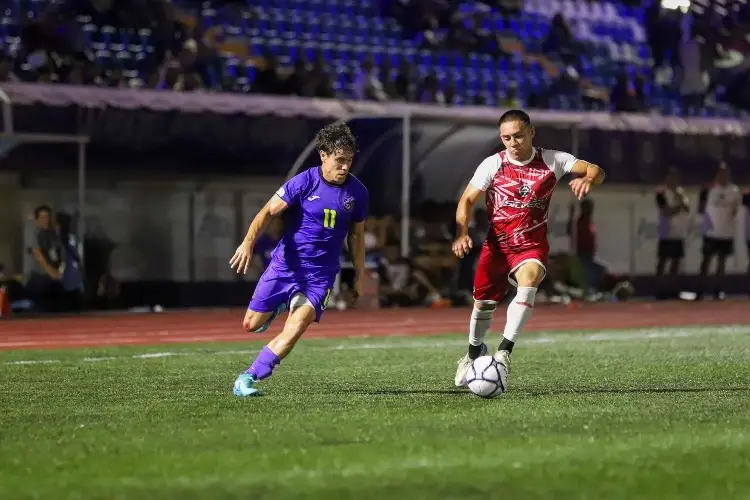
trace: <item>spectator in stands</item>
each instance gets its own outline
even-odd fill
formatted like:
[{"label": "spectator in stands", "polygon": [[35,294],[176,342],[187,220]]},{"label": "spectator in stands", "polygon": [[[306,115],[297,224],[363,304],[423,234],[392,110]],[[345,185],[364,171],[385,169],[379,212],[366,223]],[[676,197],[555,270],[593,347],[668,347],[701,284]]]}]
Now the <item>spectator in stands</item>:
[{"label": "spectator in stands", "polygon": [[61,212],[57,214],[57,229],[60,245],[62,252],[62,283],[63,291],[61,299],[61,310],[70,312],[81,310],[83,305],[83,279],[81,255],[81,242],[72,230],[72,216],[66,213]]},{"label": "spectator in stands", "polygon": [[547,90],[550,96],[564,96],[578,107],[582,104],[583,90],[581,86],[581,82],[579,73],[574,66],[570,65],[564,68],[560,73],[557,79],[555,79]]},{"label": "spectator in stands", "polygon": [[637,106],[638,112],[643,112],[648,111],[649,106],[646,100],[645,81],[642,75],[638,74],[634,78],[633,87],[636,106]]},{"label": "spectator in stands", "polygon": [[291,74],[285,79],[283,86],[285,95],[286,94],[301,96],[307,95],[309,90],[307,87],[308,77],[308,64],[304,57],[299,57],[294,63],[294,68]]},{"label": "spectator in stands", "polygon": [[478,52],[482,51],[482,44],[478,32],[478,28],[473,22],[473,16],[466,19],[458,12],[455,13],[451,21],[446,40],[446,48],[459,51],[465,54],[472,52]]},{"label": "spectator in stands", "polygon": [[517,16],[521,11],[523,7],[523,0],[493,0],[487,3],[492,3],[499,12],[509,16]]},{"label": "spectator in stands", "polygon": [[510,109],[517,109],[522,107],[521,104],[520,99],[518,99],[517,90],[517,86],[515,83],[509,87],[502,101],[502,107]]},{"label": "spectator in stands", "polygon": [[640,95],[635,86],[630,84],[627,74],[621,73],[618,77],[615,84],[610,93],[610,98],[612,106],[612,110],[618,112],[639,112],[644,110],[645,106],[642,85],[641,81]]},{"label": "spectator in stands", "polygon": [[125,79],[124,74],[124,69],[121,64],[119,64],[111,68],[106,76],[104,81],[106,86],[116,88],[125,88],[129,86]]},{"label": "spectator in stands", "polygon": [[428,74],[423,81],[420,89],[418,92],[418,102],[423,103],[445,104],[445,97],[442,91],[441,91],[439,82],[434,74]]},{"label": "spectator in stands", "polygon": [[67,76],[66,83],[73,85],[83,85],[86,83],[84,79],[84,65],[81,61],[76,61],[72,66]]},{"label": "spectator in stands", "polygon": [[421,40],[418,36],[418,42],[423,48],[432,49],[440,49],[446,46],[448,34],[448,30],[441,28],[439,21],[434,14],[427,14],[426,23],[427,24],[426,28],[421,35]]},{"label": "spectator in stands", "polygon": [[167,90],[181,90],[183,86],[183,75],[181,66],[177,60],[168,55],[168,59],[159,71],[157,76],[158,82],[155,87],[155,88]]},{"label": "spectator in stands", "polygon": [[567,66],[575,63],[580,53],[578,45],[571,31],[562,15],[559,13],[553,17],[546,39],[543,43],[542,50],[547,53],[557,54]]},{"label": "spectator in stands", "polygon": [[311,68],[308,74],[309,82],[309,89],[306,95],[322,98],[331,98],[335,97],[334,87],[332,78],[326,67],[325,60],[322,53],[318,52],[315,57]]},{"label": "spectator in stands", "polygon": [[19,79],[14,72],[13,65],[14,59],[8,54],[3,51],[0,55],[0,82],[18,82]]},{"label": "spectator in stands", "polygon": [[489,28],[485,21],[489,8],[486,12],[481,10],[475,12],[468,23],[467,30],[475,36],[477,40],[476,45],[476,50],[498,57],[508,57],[501,47],[500,34]]},{"label": "spectator in stands", "polygon": [[409,102],[413,102],[415,99],[414,76],[413,78],[414,71],[410,63],[406,60],[402,59],[399,65],[397,74],[393,82],[394,96],[395,100]]},{"label": "spectator in stands", "polygon": [[458,96],[457,91],[455,80],[451,75],[446,77],[443,83],[444,104],[449,106],[461,104],[460,96]]},{"label": "spectator in stands", "polygon": [[369,55],[363,62],[360,70],[356,76],[353,85],[353,95],[356,100],[384,101],[388,100],[388,96],[385,91],[382,83],[377,73],[373,59]]},{"label": "spectator in stands", "polygon": [[273,94],[279,94],[282,90],[282,81],[279,74],[278,64],[276,56],[270,50],[266,49],[263,58],[261,67],[257,68],[251,85],[250,92],[254,93],[275,95]]},{"label": "spectator in stands", "polygon": [[709,83],[709,77],[707,72],[704,68],[704,58],[702,55],[702,44],[693,37],[682,42],[679,47],[679,72],[680,76],[679,87],[683,104],[689,108],[702,106]]},{"label": "spectator in stands", "polygon": [[59,310],[62,290],[61,279],[62,250],[58,236],[52,226],[51,216],[52,212],[51,208],[45,204],[34,209],[34,219],[36,227],[34,242],[30,250],[33,260],[33,265],[27,282],[26,287],[35,305],[35,309],[44,312],[55,311]]}]

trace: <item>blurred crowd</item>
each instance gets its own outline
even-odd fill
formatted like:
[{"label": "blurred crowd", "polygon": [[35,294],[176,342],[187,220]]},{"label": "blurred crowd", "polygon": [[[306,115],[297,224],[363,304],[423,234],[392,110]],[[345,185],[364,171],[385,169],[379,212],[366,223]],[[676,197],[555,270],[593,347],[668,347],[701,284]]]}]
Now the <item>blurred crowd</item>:
[{"label": "blurred crowd", "polygon": [[[724,0],[698,0],[691,2],[689,11],[685,12],[678,9],[663,9],[659,0],[651,2],[644,12],[644,24],[653,59],[653,80],[658,85],[674,87],[687,105],[696,106],[713,103],[719,99],[746,110],[750,108],[750,4],[744,1]],[[621,108],[625,111],[642,106],[642,93],[635,89],[624,99]]]},{"label": "blurred crowd", "polygon": [[[249,46],[243,48],[253,76],[228,70],[225,54],[221,54],[215,29],[185,19],[171,1],[163,0],[69,0],[52,3],[40,16],[24,21],[17,42],[4,46],[0,59],[0,81],[36,81],[105,86],[169,89],[184,91],[225,91],[318,97],[342,97],[322,54],[281,64],[271,49],[255,55]],[[577,103],[592,102],[614,111],[649,112],[647,90],[653,83],[678,93],[686,106],[699,106],[722,100],[750,110],[750,77],[747,61],[750,12],[746,3],[727,2],[724,11],[712,3],[704,8],[700,2],[694,2],[689,12],[662,8],[660,0],[650,1],[643,22],[654,61],[653,68],[623,70],[612,89],[596,87],[580,75],[586,58],[576,34],[562,14],[557,14],[543,40],[540,63],[557,67],[555,78],[541,89],[522,93],[515,87],[499,90],[496,103],[505,107],[549,108],[551,99],[562,95]],[[421,48],[485,54],[495,58],[509,58],[519,47],[482,26],[483,16],[491,10],[512,17],[523,7],[520,0],[488,0],[473,3],[469,11],[463,3],[444,0],[383,0],[382,13],[401,22],[405,37],[418,41]],[[413,66],[404,60],[392,68],[387,64],[378,66],[371,57],[364,56],[345,93],[361,100],[424,102],[442,104],[485,104],[486,98],[481,92],[471,96],[472,103],[464,102],[450,74],[439,78],[435,73],[418,76]],[[96,56],[96,48],[86,44],[80,19],[101,26],[111,26],[140,34],[149,49],[134,68],[132,61],[115,59],[105,65]],[[245,18],[252,23],[253,11],[245,1],[186,2],[180,5],[197,9],[208,2],[226,17]]]}]

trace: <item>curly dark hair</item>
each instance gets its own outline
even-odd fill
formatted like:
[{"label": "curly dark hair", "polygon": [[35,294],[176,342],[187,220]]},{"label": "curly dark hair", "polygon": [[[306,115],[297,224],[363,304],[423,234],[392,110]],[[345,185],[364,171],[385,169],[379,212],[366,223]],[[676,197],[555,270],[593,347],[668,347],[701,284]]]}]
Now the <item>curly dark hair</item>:
[{"label": "curly dark hair", "polygon": [[336,123],[327,125],[319,131],[316,137],[316,149],[320,152],[326,153],[328,155],[339,153],[345,153],[352,154],[356,153],[357,149],[356,139],[348,126],[344,123]]}]

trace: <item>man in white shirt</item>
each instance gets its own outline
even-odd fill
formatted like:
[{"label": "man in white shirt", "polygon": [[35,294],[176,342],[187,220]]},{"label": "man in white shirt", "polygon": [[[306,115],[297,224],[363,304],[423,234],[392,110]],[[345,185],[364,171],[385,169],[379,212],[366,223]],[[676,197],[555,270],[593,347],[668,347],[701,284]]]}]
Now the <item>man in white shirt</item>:
[{"label": "man in white shirt", "polygon": [[[698,299],[702,298],[707,275],[714,257],[717,259],[716,277],[724,276],[726,260],[734,251],[734,240],[737,221],[736,220],[742,200],[740,189],[731,182],[731,174],[726,164],[722,162],[712,185],[703,189],[700,195],[698,212],[703,218],[703,256],[700,268],[701,285],[698,291]],[[722,299],[724,295],[719,286],[715,288],[715,298]]]},{"label": "man in white shirt", "polygon": [[685,240],[689,226],[689,200],[684,190],[679,184],[679,173],[675,168],[671,168],[668,173],[664,184],[656,190],[655,199],[659,214],[658,232],[659,236],[658,253],[656,272],[656,277],[662,277],[669,266],[667,278],[660,279],[660,288],[656,297],[661,299],[677,297],[679,290],[678,275],[680,271],[680,265],[685,254]]}]

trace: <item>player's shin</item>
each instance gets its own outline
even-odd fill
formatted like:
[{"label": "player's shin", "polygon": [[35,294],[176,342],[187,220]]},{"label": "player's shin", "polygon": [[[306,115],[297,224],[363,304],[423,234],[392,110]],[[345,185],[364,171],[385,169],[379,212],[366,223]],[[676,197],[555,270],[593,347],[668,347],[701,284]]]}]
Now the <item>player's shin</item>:
[{"label": "player's shin", "polygon": [[511,352],[513,348],[515,338],[522,331],[524,326],[531,316],[533,312],[537,288],[535,287],[518,287],[516,295],[508,307],[507,314],[507,319],[502,342],[497,350]]},{"label": "player's shin", "polygon": [[481,356],[483,343],[491,324],[496,305],[495,303],[487,303],[482,302],[475,303],[472,311],[469,329],[469,338],[468,357],[473,360]]},{"label": "player's shin", "polygon": [[262,380],[271,376],[274,368],[280,363],[280,358],[267,346],[265,346],[258,355],[255,360],[245,373],[252,375],[255,380]]}]

